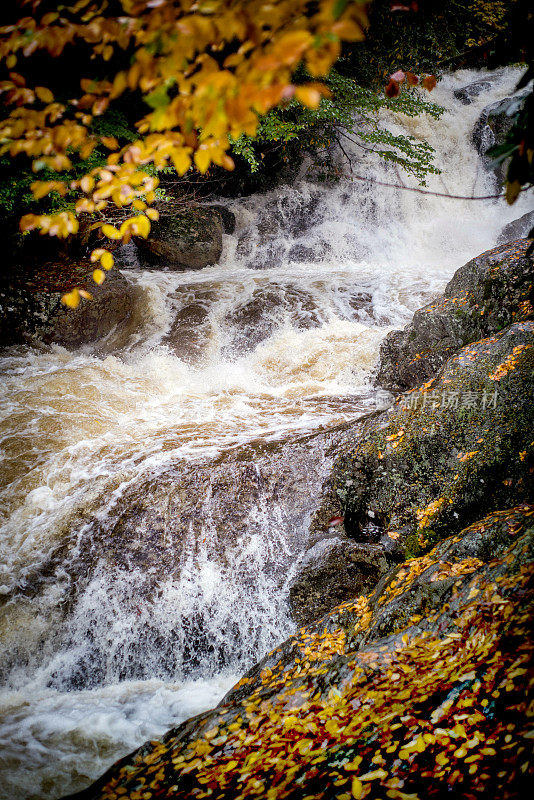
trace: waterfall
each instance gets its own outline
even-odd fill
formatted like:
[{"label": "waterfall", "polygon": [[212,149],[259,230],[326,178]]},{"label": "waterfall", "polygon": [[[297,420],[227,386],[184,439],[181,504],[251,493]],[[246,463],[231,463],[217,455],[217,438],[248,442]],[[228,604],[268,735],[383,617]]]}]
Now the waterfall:
[{"label": "waterfall", "polygon": [[[376,408],[372,376],[384,334],[407,323],[415,310],[438,293],[459,265],[495,244],[503,226],[527,210],[525,198],[509,209],[502,201],[459,201],[352,180],[348,166],[336,183],[321,183],[315,165],[306,162],[291,185],[230,203],[237,220],[235,232],[226,236],[220,264],[195,272],[128,271],[142,289],[139,328],[126,344],[115,345],[112,339],[71,353],[61,348],[13,347],[0,355],[0,437],[2,442],[0,610],[0,773],[0,798],[53,798],[86,785],[115,760],[148,739],[215,704],[246,669],[294,630],[288,605],[288,587],[306,547],[308,523],[329,468],[337,426]],[[470,135],[482,108],[512,92],[520,72],[510,68],[486,75],[490,87],[465,106],[452,93],[480,77],[477,71],[461,71],[441,81],[431,98],[446,109],[441,119],[385,116],[389,129],[431,142],[442,174],[428,178],[428,189],[455,194],[489,194],[495,179],[483,169]],[[399,182],[395,170],[348,145],[357,173],[390,183]]]}]

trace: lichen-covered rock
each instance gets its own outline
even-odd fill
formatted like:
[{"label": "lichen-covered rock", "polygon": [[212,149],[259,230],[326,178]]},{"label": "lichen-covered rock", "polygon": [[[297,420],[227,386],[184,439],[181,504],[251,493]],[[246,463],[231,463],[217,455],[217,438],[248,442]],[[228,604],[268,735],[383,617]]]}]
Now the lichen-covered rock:
[{"label": "lichen-covered rock", "polygon": [[[104,283],[99,286],[92,280],[90,266],[86,263],[59,262],[14,273],[0,286],[0,345],[8,345],[34,341],[60,344],[69,349],[97,341],[118,328],[129,328],[140,293],[138,288],[131,283],[116,269],[108,272]],[[92,296],[92,300],[82,300],[77,309],[69,309],[61,303],[61,296],[73,286],[86,289]]]},{"label": "lichen-covered rock", "polygon": [[179,271],[201,269],[209,265],[216,264],[221,256],[223,227],[221,216],[218,210],[208,207],[199,207],[172,214],[162,213],[159,221],[152,224],[150,235],[146,240],[140,238],[136,240],[139,253],[141,266],[148,268],[156,267]]},{"label": "lichen-covered rock", "polygon": [[529,239],[517,240],[485,252],[459,269],[448,284],[442,296],[416,313],[411,323],[403,331],[395,331],[388,335],[382,344],[380,366],[376,380],[382,387],[395,391],[409,389],[431,378],[448,358],[468,343],[488,336],[517,320],[528,319],[534,317],[534,261],[526,255],[529,245]]},{"label": "lichen-covered rock", "polygon": [[[531,759],[529,710],[534,694],[529,668],[534,650],[532,637],[534,530],[530,525],[532,506],[509,510],[497,520],[489,518],[445,541],[424,557],[411,560],[385,579],[373,596],[356,598],[292,637],[243,678],[217,708],[195,717],[116,763],[105,775],[73,800],[118,800],[122,798],[201,798],[214,796],[222,800],[339,798],[343,800],[390,798],[498,797],[521,800],[534,771]],[[411,595],[425,597],[425,603],[410,607]],[[398,609],[387,618],[388,607]]]},{"label": "lichen-covered rock", "polygon": [[442,537],[444,533],[458,530],[476,519],[482,510],[490,511],[527,500],[532,491],[533,453],[532,432],[534,417],[532,398],[534,387],[534,321],[515,323],[497,334],[467,346],[449,360],[437,377],[397,399],[393,407],[376,418],[368,430],[335,465],[330,487],[319,515],[342,514],[346,533],[357,541],[366,540],[370,517],[378,534],[395,540],[413,553]]}]

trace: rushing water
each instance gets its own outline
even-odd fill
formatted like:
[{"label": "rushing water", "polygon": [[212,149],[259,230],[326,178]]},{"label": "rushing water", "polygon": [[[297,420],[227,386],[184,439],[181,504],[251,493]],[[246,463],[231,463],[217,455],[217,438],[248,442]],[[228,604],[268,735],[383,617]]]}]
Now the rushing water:
[{"label": "rushing water", "polygon": [[[10,349],[1,359],[2,516],[0,646],[2,656],[0,798],[51,798],[87,784],[113,761],[148,738],[215,704],[241,672],[292,631],[286,591],[306,542],[308,521],[330,462],[321,436],[308,438],[375,407],[370,379],[385,332],[408,322],[413,311],[437,293],[458,266],[494,244],[504,224],[527,210],[520,202],[511,210],[501,202],[464,202],[353,182],[349,172],[332,187],[320,184],[310,166],[288,187],[232,203],[238,221],[235,234],[226,236],[220,264],[194,273],[137,272],[130,275],[143,287],[142,326],[124,347],[109,341],[71,353],[59,347]],[[509,69],[492,77],[491,88],[466,107],[453,98],[453,90],[478,78],[477,72],[461,72],[442,81],[432,98],[448,109],[441,120],[392,118],[389,127],[430,141],[443,174],[429,179],[429,188],[454,194],[486,194],[495,188],[471,143],[471,130],[482,108],[512,91],[519,74]],[[396,182],[396,173],[367,157],[354,171]]]}]

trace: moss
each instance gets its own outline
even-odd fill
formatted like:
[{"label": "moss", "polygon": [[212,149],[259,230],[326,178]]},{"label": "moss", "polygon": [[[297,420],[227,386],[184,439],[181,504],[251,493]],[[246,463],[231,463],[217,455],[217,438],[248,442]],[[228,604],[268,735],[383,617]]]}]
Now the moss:
[{"label": "moss", "polygon": [[[533,342],[534,322],[515,323],[494,336],[468,346],[450,360],[436,379],[399,398],[394,407],[375,420],[353,449],[339,459],[333,473],[333,492],[341,506],[347,534],[362,542],[370,510],[382,523],[382,534],[399,537],[410,556],[426,551],[447,532],[458,530],[478,517],[481,511],[507,506],[528,499],[532,483],[532,403],[534,352]],[[455,393],[459,407],[448,409],[440,403]],[[461,405],[465,397],[474,407]]]}]

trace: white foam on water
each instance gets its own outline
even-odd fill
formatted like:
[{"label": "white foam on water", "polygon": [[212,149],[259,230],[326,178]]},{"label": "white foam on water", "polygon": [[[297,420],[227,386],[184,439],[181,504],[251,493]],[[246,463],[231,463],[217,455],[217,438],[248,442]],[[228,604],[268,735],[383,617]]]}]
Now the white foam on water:
[{"label": "white foam on water", "polygon": [[181,683],[157,680],[127,681],[102,687],[97,690],[66,693],[29,686],[23,691],[0,691],[0,713],[3,721],[0,730],[0,763],[2,767],[2,796],[6,798],[24,797],[32,800],[44,797],[58,798],[67,787],[71,790],[84,788],[112,763],[144,741],[158,736],[186,719],[214,706],[238,679],[238,675],[223,673],[215,678]]},{"label": "white foam on water", "polygon": [[[1,696],[0,798],[52,798],[85,785],[113,761],[166,728],[216,703],[238,675],[293,630],[287,603],[288,573],[306,539],[306,521],[288,521],[287,510],[256,495],[231,545],[219,547],[220,521],[210,510],[210,496],[202,497],[202,540],[193,527],[183,543],[178,573],[158,575],[158,592],[144,594],[149,577],[136,567],[126,570],[101,562],[76,578],[79,590],[67,611],[64,607],[71,565],[84,532],[96,521],[104,531],[113,524],[121,498],[176,464],[203,466],[227,451],[251,442],[283,440],[354,418],[373,406],[372,373],[384,334],[408,321],[415,310],[440,292],[457,267],[495,244],[503,225],[530,209],[525,195],[511,209],[502,201],[460,201],[352,181],[349,171],[333,186],[316,182],[312,168],[304,168],[292,185],[231,203],[237,219],[236,233],[227,236],[220,264],[192,273],[145,272],[134,275],[144,293],[144,325],[121,351],[14,348],[0,357],[0,432],[2,475],[0,498],[0,589],[7,601],[0,614],[0,644],[7,663],[15,651],[21,655],[7,674]],[[453,91],[481,77],[477,71],[458,72],[440,82],[431,99],[447,108],[441,119],[387,117],[392,132],[409,134],[433,144],[442,175],[428,178],[428,189],[456,194],[491,195],[495,180],[483,170],[470,135],[483,107],[512,93],[520,72],[509,68],[491,76],[492,88],[465,106],[453,98]],[[399,182],[394,169],[368,159],[347,143],[357,173],[391,183]],[[310,476],[310,505],[320,486],[320,473]],[[188,650],[188,641],[202,642],[196,661]]]}]

